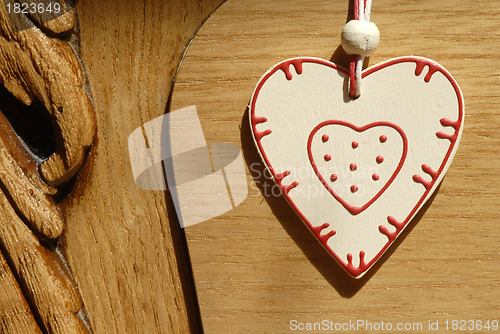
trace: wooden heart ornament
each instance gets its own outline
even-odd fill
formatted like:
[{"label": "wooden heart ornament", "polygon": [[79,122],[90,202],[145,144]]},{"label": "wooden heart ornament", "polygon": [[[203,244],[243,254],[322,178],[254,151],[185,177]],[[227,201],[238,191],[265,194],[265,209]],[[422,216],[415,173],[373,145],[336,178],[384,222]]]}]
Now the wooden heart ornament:
[{"label": "wooden heart ornament", "polygon": [[359,278],[379,259],[433,193],[444,176],[456,152],[463,128],[464,115],[462,94],[456,81],[442,66],[428,59],[417,57],[403,57],[390,60],[365,70],[362,75],[363,91],[358,99],[352,100],[348,94],[348,71],[330,62],[315,58],[297,58],[284,61],[271,68],[260,80],[253,94],[250,105],[250,122],[254,140],[263,160],[288,201],[318,240],[352,277]]}]

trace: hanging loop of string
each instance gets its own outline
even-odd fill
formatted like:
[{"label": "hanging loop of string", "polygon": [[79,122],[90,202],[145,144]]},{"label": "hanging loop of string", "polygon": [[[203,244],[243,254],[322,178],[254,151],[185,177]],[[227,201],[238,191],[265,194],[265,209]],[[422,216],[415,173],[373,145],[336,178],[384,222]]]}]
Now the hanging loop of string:
[{"label": "hanging loop of string", "polygon": [[354,0],[354,20],[349,21],[345,26],[342,32],[342,46],[347,54],[352,54],[349,69],[349,94],[351,98],[358,98],[361,94],[361,87],[362,69],[364,58],[373,53],[378,45],[380,37],[378,29],[374,23],[370,22],[372,0]]}]

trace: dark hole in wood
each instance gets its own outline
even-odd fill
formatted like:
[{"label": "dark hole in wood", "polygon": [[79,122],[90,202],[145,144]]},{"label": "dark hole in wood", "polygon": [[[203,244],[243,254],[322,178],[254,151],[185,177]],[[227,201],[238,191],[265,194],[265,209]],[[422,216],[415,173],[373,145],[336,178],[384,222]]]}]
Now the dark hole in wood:
[{"label": "dark hole in wood", "polygon": [[19,101],[2,85],[0,85],[0,112],[3,113],[18,136],[24,143],[31,152],[35,156],[42,160],[49,158],[56,150],[56,139],[52,120],[49,113],[40,101],[35,101],[29,106],[26,105]]}]

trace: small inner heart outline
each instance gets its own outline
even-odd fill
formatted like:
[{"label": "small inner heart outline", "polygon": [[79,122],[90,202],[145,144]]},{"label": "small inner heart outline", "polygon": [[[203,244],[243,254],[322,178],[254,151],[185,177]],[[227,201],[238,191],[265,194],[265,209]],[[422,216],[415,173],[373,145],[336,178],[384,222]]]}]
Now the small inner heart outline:
[{"label": "small inner heart outline", "polygon": [[[392,183],[402,168],[406,159],[408,150],[408,142],[406,134],[401,127],[393,123],[382,121],[378,121],[359,127],[353,124],[339,120],[328,120],[322,122],[315,127],[311,132],[308,139],[307,146],[308,154],[310,162],[316,174],[324,186],[339,203],[341,203],[346,210],[353,215],[357,215],[365,210],[379,198]],[[329,125],[339,125],[346,126],[359,133],[377,126],[387,126],[396,130],[400,135],[403,141],[403,151],[401,158],[397,167],[385,185],[366,203],[363,206],[359,207],[354,206],[348,203],[330,187],[330,186],[319,171],[314,159],[311,147],[313,139],[317,132],[322,128]]]}]

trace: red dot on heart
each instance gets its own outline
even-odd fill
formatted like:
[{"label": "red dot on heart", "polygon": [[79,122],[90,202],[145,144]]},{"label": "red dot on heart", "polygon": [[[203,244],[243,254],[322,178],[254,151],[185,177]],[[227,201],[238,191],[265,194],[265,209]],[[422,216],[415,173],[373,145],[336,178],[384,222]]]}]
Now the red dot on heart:
[{"label": "red dot on heart", "polygon": [[358,191],[358,187],[356,185],[352,185],[350,189],[352,193],[354,193]]},{"label": "red dot on heart", "polygon": [[330,161],[332,157],[330,156],[332,155],[327,154],[324,156],[324,160],[326,161]]},{"label": "red dot on heart", "polygon": [[352,148],[355,149],[359,146],[359,143],[355,141],[353,141],[352,144]]},{"label": "red dot on heart", "polygon": [[324,143],[328,141],[329,140],[329,136],[326,134],[325,133],[322,137],[322,140]]},{"label": "red dot on heart", "polygon": [[338,178],[339,177],[335,174],[332,174],[330,177],[331,182],[335,182]]},{"label": "red dot on heart", "polygon": [[387,140],[387,136],[383,135],[382,134],[379,138],[379,140],[381,143],[385,143]]},{"label": "red dot on heart", "polygon": [[357,165],[355,163],[351,163],[350,166],[350,170],[353,171],[357,170]]},{"label": "red dot on heart", "polygon": [[384,161],[384,158],[381,156],[377,156],[376,161],[379,165],[380,164]]},{"label": "red dot on heart", "polygon": [[379,176],[378,174],[374,174],[373,173],[372,178],[374,181],[378,181],[380,177]]}]

